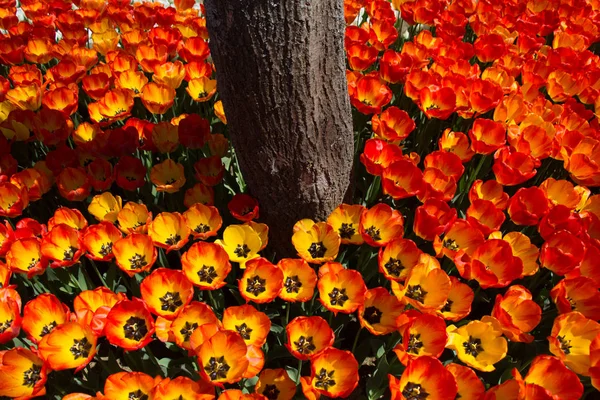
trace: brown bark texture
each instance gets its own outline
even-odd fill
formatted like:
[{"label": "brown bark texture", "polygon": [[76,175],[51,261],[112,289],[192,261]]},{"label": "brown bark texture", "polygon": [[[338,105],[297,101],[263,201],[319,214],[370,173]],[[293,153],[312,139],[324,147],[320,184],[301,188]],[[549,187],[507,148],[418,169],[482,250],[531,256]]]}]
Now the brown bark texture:
[{"label": "brown bark texture", "polygon": [[211,52],[216,69],[219,94],[222,100],[230,134],[249,193],[259,200],[261,219],[270,226],[270,246],[281,256],[293,256],[295,252],[291,244],[292,226],[301,218],[324,220],[333,209],[341,203],[350,184],[353,156],[352,120],[345,73],[343,0],[205,0]]}]

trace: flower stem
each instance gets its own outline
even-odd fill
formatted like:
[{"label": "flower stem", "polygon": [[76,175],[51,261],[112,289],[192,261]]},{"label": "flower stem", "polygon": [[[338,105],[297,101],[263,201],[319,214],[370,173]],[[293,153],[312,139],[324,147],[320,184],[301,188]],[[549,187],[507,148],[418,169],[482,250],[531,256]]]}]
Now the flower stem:
[{"label": "flower stem", "polygon": [[361,331],[362,333],[362,326],[357,333],[352,346],[351,353],[354,354],[358,341],[358,340],[360,336]]}]

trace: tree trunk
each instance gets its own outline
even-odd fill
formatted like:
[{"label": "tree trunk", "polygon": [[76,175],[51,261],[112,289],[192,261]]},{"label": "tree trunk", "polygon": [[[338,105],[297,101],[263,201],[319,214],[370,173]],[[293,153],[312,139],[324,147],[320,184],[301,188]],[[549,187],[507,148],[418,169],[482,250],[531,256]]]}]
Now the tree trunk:
[{"label": "tree trunk", "polygon": [[293,223],[303,218],[322,220],[342,201],[350,183],[353,155],[352,120],[345,72],[343,0],[205,0],[211,52],[216,68],[218,87],[228,122],[228,127],[244,178],[251,194],[259,200],[261,219],[270,226],[270,243],[280,256],[295,256],[291,241]]}]

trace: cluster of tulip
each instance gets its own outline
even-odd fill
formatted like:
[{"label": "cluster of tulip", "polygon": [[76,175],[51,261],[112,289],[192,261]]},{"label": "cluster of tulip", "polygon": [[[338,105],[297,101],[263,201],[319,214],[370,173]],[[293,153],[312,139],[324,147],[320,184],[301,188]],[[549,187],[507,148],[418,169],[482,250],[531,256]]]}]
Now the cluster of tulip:
[{"label": "cluster of tulip", "polygon": [[479,0],[345,0],[347,75],[357,141],[354,204],[340,204],[325,221],[300,220],[289,235],[299,257],[275,260],[269,256],[269,226],[259,222],[259,203],[248,194],[228,138],[227,121],[216,88],[203,9],[192,0],[176,0],[173,6],[117,0],[0,0],[0,237],[0,397],[117,400],[350,398],[424,400],[526,400],[595,398],[600,387],[600,171],[600,56],[600,3],[596,0]]}]

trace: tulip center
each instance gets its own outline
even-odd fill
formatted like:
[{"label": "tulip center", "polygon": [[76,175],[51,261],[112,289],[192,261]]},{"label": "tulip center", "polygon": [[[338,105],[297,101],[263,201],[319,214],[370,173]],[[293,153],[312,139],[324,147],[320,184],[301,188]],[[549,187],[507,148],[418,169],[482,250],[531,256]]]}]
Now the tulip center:
[{"label": "tulip center", "polygon": [[298,340],[293,343],[295,344],[297,348],[297,352],[304,355],[309,354],[316,350],[316,346],[313,344],[313,340],[312,336],[304,337],[306,336],[300,336]]},{"label": "tulip center", "polygon": [[416,301],[423,303],[424,299],[428,292],[427,292],[419,285],[409,285],[406,294],[406,296]]},{"label": "tulip center", "polygon": [[175,245],[176,244],[181,240],[181,236],[177,234],[173,234],[169,236],[165,242],[167,244],[171,246]]},{"label": "tulip center", "polygon": [[373,225],[368,228],[364,231],[375,241],[377,241],[381,240],[381,234],[380,229],[378,229],[374,226]]},{"label": "tulip center", "polygon": [[227,373],[231,367],[225,362],[224,356],[222,356],[218,358],[215,357],[211,357],[208,362],[204,367],[204,369],[210,378],[211,380],[222,379],[227,379]]},{"label": "tulip center", "polygon": [[313,242],[310,246],[308,250],[309,253],[313,259],[320,258],[324,257],[327,250],[328,249],[324,246],[323,242]]},{"label": "tulip center", "polygon": [[452,304],[453,306],[453,301],[451,300],[447,300],[444,306],[441,310],[443,312],[451,312]]},{"label": "tulip center", "polygon": [[77,250],[78,249],[72,246],[71,246],[66,250],[64,251],[63,256],[63,260],[66,261],[73,261],[74,255]]},{"label": "tulip center", "polygon": [[401,260],[394,258],[391,257],[385,265],[384,265],[389,275],[396,277],[400,277],[401,273],[405,268],[402,263]]},{"label": "tulip center", "polygon": [[112,242],[103,243],[98,253],[104,257],[105,257],[111,253],[112,251],[112,247],[113,243]]},{"label": "tulip center", "polygon": [[373,306],[370,306],[365,309],[363,318],[371,325],[375,324],[380,323],[382,315],[382,312],[377,308]]},{"label": "tulip center", "polygon": [[448,249],[452,251],[456,251],[460,248],[454,239],[444,238],[443,242],[443,246]]},{"label": "tulip center", "polygon": [[463,347],[465,348],[465,353],[474,356],[472,357],[477,357],[480,353],[484,351],[483,347],[482,346],[481,339],[477,338],[474,338],[470,336],[468,341],[467,341],[463,343]]},{"label": "tulip center", "polygon": [[404,388],[402,394],[406,400],[421,400],[426,399],[430,395],[422,387],[421,385],[412,382],[408,382]]},{"label": "tulip center", "polygon": [[141,269],[145,267],[148,264],[146,260],[146,256],[138,253],[136,253],[133,257],[128,260],[130,263],[131,269],[135,270],[136,269]]},{"label": "tulip center", "polygon": [[168,179],[165,183],[166,185],[170,185],[176,182],[176,179],[172,178],[170,179]]},{"label": "tulip center", "polygon": [[234,252],[237,256],[243,258],[247,258],[248,255],[251,251],[247,245],[245,244],[238,244]]},{"label": "tulip center", "polygon": [[218,273],[217,275],[215,268],[213,266],[209,266],[203,265],[202,267],[197,273],[199,277],[200,282],[206,282],[210,284],[214,281],[214,279],[218,277]]},{"label": "tulip center", "polygon": [[557,336],[557,338],[561,346],[561,351],[562,349],[563,353],[567,355],[570,354],[570,350],[572,347],[572,345],[570,345],[571,340],[566,340],[565,336]]},{"label": "tulip center", "polygon": [[575,301],[571,298],[570,297],[566,297],[566,299],[569,303],[571,308],[571,310],[575,310],[576,306],[576,305]]},{"label": "tulip center", "polygon": [[48,324],[44,326],[40,334],[40,337],[42,337],[46,335],[52,331],[57,325],[56,321],[53,321]]},{"label": "tulip center", "polygon": [[128,395],[128,400],[148,400],[149,396],[140,390],[138,388],[138,390],[134,392],[130,392]]},{"label": "tulip center", "polygon": [[354,235],[356,231],[352,223],[342,223],[341,226],[338,231],[341,238],[344,239],[350,239]]},{"label": "tulip center", "polygon": [[166,311],[173,312],[183,305],[183,301],[181,299],[179,292],[167,292],[163,297],[159,298],[161,305],[161,310]]},{"label": "tulip center", "polygon": [[184,338],[184,342],[188,341],[195,330],[197,327],[198,329],[198,323],[195,322],[193,323],[186,321],[183,327],[180,331]]},{"label": "tulip center", "polygon": [[257,275],[256,275],[251,278],[247,278],[247,283],[246,292],[253,294],[254,296],[258,296],[261,292],[262,293],[266,291],[266,279],[259,278],[261,277]]},{"label": "tulip center", "polygon": [[82,358],[87,358],[91,350],[92,345],[85,336],[82,340],[73,339],[73,346],[69,349],[73,356],[75,360]]},{"label": "tulip center", "polygon": [[334,288],[328,295],[330,299],[330,304],[334,306],[337,305],[343,307],[344,304],[349,298],[346,293],[346,289],[345,288],[339,289],[335,286]]},{"label": "tulip center", "polygon": [[299,293],[300,289],[302,286],[302,282],[300,282],[298,275],[293,275],[295,276],[288,276],[285,281],[284,285],[287,293]]},{"label": "tulip center", "polygon": [[407,352],[415,354],[419,354],[420,350],[423,346],[424,345],[422,341],[420,341],[420,334],[410,334],[409,338],[409,342],[407,348]]},{"label": "tulip center", "polygon": [[23,386],[29,387],[33,388],[37,382],[40,378],[41,372],[41,366],[40,366],[33,364],[30,369],[26,370],[23,375]]},{"label": "tulip center", "polygon": [[242,323],[241,325],[235,325],[235,327],[237,331],[244,340],[250,340],[250,335],[253,330],[254,329],[249,328],[246,323]]},{"label": "tulip center", "polygon": [[199,223],[194,230],[194,232],[199,233],[206,233],[210,231],[210,226],[202,223]]},{"label": "tulip center", "polygon": [[333,370],[329,372],[325,369],[321,368],[318,375],[314,377],[315,381],[315,386],[325,391],[327,391],[329,387],[337,385],[333,377],[335,371]]},{"label": "tulip center", "polygon": [[148,333],[148,329],[146,323],[144,319],[132,316],[128,319],[123,327],[124,334],[125,338],[132,340],[139,341]]},{"label": "tulip center", "polygon": [[280,393],[280,390],[278,389],[276,385],[268,384],[265,387],[265,389],[262,394],[268,399],[271,400],[277,400]]},{"label": "tulip center", "polygon": [[40,261],[40,259],[38,258],[32,258],[30,263],[27,268],[29,270],[35,267]]},{"label": "tulip center", "polygon": [[6,320],[4,323],[0,322],[0,334],[4,333],[5,331],[9,329],[13,322],[13,321],[11,318],[10,320]]}]

